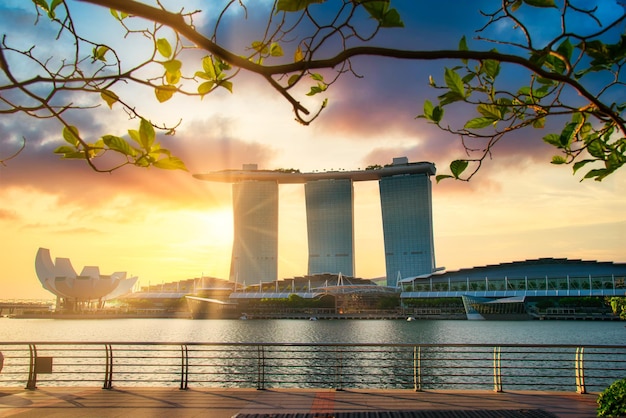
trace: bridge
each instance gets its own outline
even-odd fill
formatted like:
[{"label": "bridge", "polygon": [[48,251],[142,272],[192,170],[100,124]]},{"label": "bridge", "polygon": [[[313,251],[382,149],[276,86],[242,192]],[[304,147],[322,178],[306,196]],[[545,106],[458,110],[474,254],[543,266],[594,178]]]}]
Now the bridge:
[{"label": "bridge", "polygon": [[5,316],[11,316],[24,311],[50,311],[54,306],[56,302],[53,300],[31,299],[9,299],[7,300],[0,300],[0,317]]}]

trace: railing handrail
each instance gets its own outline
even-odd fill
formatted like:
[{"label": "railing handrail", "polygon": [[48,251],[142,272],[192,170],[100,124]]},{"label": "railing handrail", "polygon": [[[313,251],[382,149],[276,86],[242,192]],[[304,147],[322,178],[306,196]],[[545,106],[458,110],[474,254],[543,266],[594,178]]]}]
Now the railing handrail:
[{"label": "railing handrail", "polygon": [[[259,389],[276,386],[331,387],[341,391],[344,387],[411,387],[419,391],[424,387],[470,386],[489,387],[500,392],[505,387],[522,387],[541,390],[553,386],[575,387],[576,392],[586,393],[588,387],[603,388],[626,374],[626,345],[584,344],[456,343],[430,343],[234,342],[56,341],[26,342],[0,342],[0,350],[4,350],[5,366],[0,376],[0,387],[7,382],[26,382],[26,389],[35,389],[38,383],[57,385],[74,385],[78,382],[98,383],[110,390],[115,384],[158,385],[179,384],[181,390],[193,385],[216,385],[224,387],[255,387]],[[40,381],[39,375],[54,373],[56,377]]]},{"label": "railing handrail", "polygon": [[171,342],[163,341],[56,341],[11,341],[7,342],[0,342],[0,346],[15,345],[132,345],[173,345],[177,346],[184,345],[190,346],[197,345],[228,346],[331,346],[356,347],[360,346],[367,347],[377,346],[394,347],[412,347],[416,346],[427,347],[503,347],[511,348],[514,347],[522,347],[537,348],[541,347],[550,348],[576,348],[580,347],[593,348],[605,348],[626,349],[626,345],[588,344],[551,344],[531,343],[527,344],[513,343],[424,343],[417,342],[413,343],[366,343],[362,342],[358,343],[342,342],[231,342],[173,341]]}]

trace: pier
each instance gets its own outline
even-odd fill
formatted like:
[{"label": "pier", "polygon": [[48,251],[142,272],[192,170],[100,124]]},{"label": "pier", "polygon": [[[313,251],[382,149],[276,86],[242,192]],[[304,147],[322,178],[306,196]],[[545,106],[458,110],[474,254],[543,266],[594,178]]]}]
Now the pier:
[{"label": "pier", "polygon": [[417,392],[405,390],[355,390],[337,391],[333,390],[289,389],[256,390],[252,389],[197,389],[181,391],[177,389],[136,387],[107,390],[86,387],[62,388],[55,387],[31,391],[19,388],[0,388],[0,417],[50,417],[77,418],[90,417],[115,418],[122,417],[145,418],[161,417],[194,418],[204,417],[217,418],[330,418],[552,418],[590,418],[596,416],[596,394],[580,394],[568,392],[520,391],[498,393],[491,391],[427,391]]},{"label": "pier", "polygon": [[626,346],[621,345],[425,344],[250,343],[62,342],[13,342],[0,344],[5,366],[0,373],[0,418],[39,416],[68,417],[96,416],[111,417],[132,416],[136,418],[157,416],[236,418],[332,418],[493,417],[523,418],[594,417],[598,393],[626,374]]}]

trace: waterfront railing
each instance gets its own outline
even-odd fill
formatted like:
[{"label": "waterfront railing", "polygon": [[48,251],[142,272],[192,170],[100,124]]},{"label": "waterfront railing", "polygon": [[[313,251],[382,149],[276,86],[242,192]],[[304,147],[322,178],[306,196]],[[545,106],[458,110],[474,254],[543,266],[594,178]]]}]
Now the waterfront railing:
[{"label": "waterfront railing", "polygon": [[99,386],[105,389],[128,386],[195,388],[208,387],[267,389],[271,388],[398,389],[425,390],[429,389],[514,390],[548,390],[586,392],[600,392],[616,380],[626,376],[626,346],[604,345],[436,344],[227,343],[92,342],[16,342],[0,344],[0,350],[4,357],[4,367],[0,373],[0,387],[22,386],[28,389],[57,386]]}]

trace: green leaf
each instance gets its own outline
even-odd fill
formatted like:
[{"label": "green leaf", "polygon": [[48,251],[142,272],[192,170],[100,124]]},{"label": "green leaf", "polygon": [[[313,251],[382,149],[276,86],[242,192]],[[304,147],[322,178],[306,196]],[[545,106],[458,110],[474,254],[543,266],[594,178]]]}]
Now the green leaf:
[{"label": "green leaf", "polygon": [[132,130],[128,130],[129,137],[133,140],[139,145],[142,145],[141,142],[139,131],[130,129]]},{"label": "green leaf", "polygon": [[46,1],[44,0],[33,0],[33,3],[41,8],[47,12],[49,11],[49,7]]},{"label": "green leaf", "polygon": [[159,53],[166,58],[169,58],[172,54],[172,48],[168,40],[164,38],[159,38],[156,43],[156,46]]},{"label": "green leaf", "polygon": [[105,145],[110,149],[121,153],[125,155],[132,156],[136,155],[136,151],[122,138],[117,136],[110,135],[106,135],[102,137],[102,139]]},{"label": "green leaf", "polygon": [[561,135],[555,134],[548,134],[542,138],[544,142],[545,142],[556,147],[561,147],[560,136]]},{"label": "green leaf", "polygon": [[276,7],[277,12],[280,11],[289,12],[293,12],[305,9],[307,7],[312,4],[319,3],[323,3],[327,0],[278,0]]},{"label": "green leaf", "polygon": [[107,62],[106,61],[106,56],[105,58],[106,53],[110,50],[107,46],[97,46],[99,47],[94,47],[93,52],[93,57],[94,61],[100,60],[99,61]]},{"label": "green leaf", "polygon": [[215,67],[213,60],[211,56],[207,56],[202,59],[202,64],[204,71],[208,77],[207,79],[214,80],[217,78]]},{"label": "green leaf", "polygon": [[159,86],[155,87],[155,95],[157,99],[160,103],[162,103],[170,99],[178,89],[174,86],[169,85],[165,85],[163,86]]},{"label": "green leaf", "polygon": [[213,88],[215,84],[213,81],[208,81],[199,85],[197,90],[200,95],[203,96],[209,93]]},{"label": "green leaf", "polygon": [[491,125],[498,120],[491,117],[479,117],[470,120],[465,123],[464,128],[467,129],[481,129],[487,127]]},{"label": "green leaf", "polygon": [[118,20],[121,21],[129,16],[129,14],[125,12],[118,12],[118,11],[114,9],[110,9],[110,14]]},{"label": "green leaf", "polygon": [[454,178],[458,179],[459,177],[464,171],[468,166],[468,164],[469,164],[467,160],[455,160],[450,163],[450,169]]},{"label": "green leaf", "polygon": [[568,63],[571,61],[573,50],[574,48],[572,44],[570,43],[569,38],[566,38],[559,46],[556,51],[560,54],[565,58]]},{"label": "green leaf", "polygon": [[487,60],[483,61],[483,67],[485,71],[486,74],[493,79],[495,79],[498,75],[500,71],[500,64],[498,61],[492,60]]},{"label": "green leaf", "polygon": [[217,85],[226,89],[231,93],[233,92],[233,83],[227,80],[221,80]]},{"label": "green leaf", "polygon": [[514,12],[519,9],[519,8],[522,4],[522,0],[516,0],[511,7],[511,11]]},{"label": "green leaf", "polygon": [[181,71],[178,71],[174,72],[166,72],[165,75],[166,82],[170,85],[174,86],[172,85],[178,84],[182,76],[182,75]]},{"label": "green leaf", "polygon": [[427,119],[432,120],[433,111],[434,107],[431,101],[429,100],[425,100],[424,105],[424,115]]},{"label": "green leaf", "polygon": [[253,41],[251,45],[252,49],[263,55],[267,55],[269,52],[268,48],[266,44],[260,41]]},{"label": "green leaf", "polygon": [[314,80],[323,82],[324,80],[323,76],[321,74],[317,73],[312,73],[311,76],[312,79]]},{"label": "green leaf", "polygon": [[293,85],[299,80],[300,76],[300,74],[295,74],[291,76],[290,76],[288,80],[288,86],[292,86]]},{"label": "green leaf", "polygon": [[80,143],[79,138],[80,136],[77,127],[73,126],[64,126],[62,133],[62,135],[66,142],[67,142],[75,147],[78,147]]},{"label": "green leaf", "polygon": [[533,128],[540,129],[544,128],[545,126],[546,119],[545,117],[541,117],[534,120],[533,120],[532,124]]},{"label": "green leaf", "polygon": [[524,3],[535,7],[543,7],[545,8],[550,7],[557,8],[557,7],[554,0],[523,0]]},{"label": "green leaf", "polygon": [[440,105],[443,106],[457,101],[461,101],[465,99],[465,97],[458,93],[453,91],[449,91],[444,94],[439,96],[438,97],[440,101]]},{"label": "green leaf", "polygon": [[309,92],[305,94],[308,96],[312,96],[316,94],[318,94],[324,91],[319,85],[315,85],[317,86],[312,86]]},{"label": "green leaf", "polygon": [[606,169],[593,169],[595,170],[591,170],[583,177],[586,179],[591,178],[595,178],[596,181],[600,181],[609,174],[612,172]]},{"label": "green leaf", "polygon": [[141,119],[139,133],[139,142],[145,150],[150,150],[155,140],[156,135],[153,127],[151,123],[144,119]]},{"label": "green leaf", "polygon": [[467,41],[465,35],[460,39],[458,49],[461,51],[468,51],[469,48],[468,47]]},{"label": "green leaf", "polygon": [[299,44],[294,53],[294,62],[298,62],[304,60],[304,54]]},{"label": "green leaf", "polygon": [[404,25],[396,9],[389,9],[389,0],[382,0],[380,1],[370,0],[358,2],[364,7],[371,17],[379,22],[380,27],[403,27]]},{"label": "green leaf", "polygon": [[566,163],[566,159],[562,156],[558,155],[552,157],[551,163],[557,165],[565,164]]},{"label": "green leaf", "polygon": [[400,28],[405,26],[402,20],[400,15],[396,9],[391,9],[385,14],[383,18],[380,22],[380,26],[384,28]]},{"label": "green leaf", "polygon": [[156,161],[153,163],[154,167],[164,169],[168,169],[172,170],[177,169],[188,171],[183,161],[176,157],[170,156]]},{"label": "green leaf", "polygon": [[596,160],[587,159],[585,160],[577,161],[573,166],[573,173],[574,173],[587,164],[595,161]]},{"label": "green leaf", "polygon": [[282,47],[277,43],[275,42],[270,45],[270,55],[274,57],[279,57],[284,55]]},{"label": "green leaf", "polygon": [[[461,40],[460,38],[458,49],[461,51],[468,51],[469,47],[468,49],[467,41],[465,36],[462,36]],[[468,62],[468,60],[467,59],[463,59],[462,61],[466,66]]]},{"label": "green leaf", "polygon": [[216,79],[214,77],[210,77],[210,74],[204,73],[206,72],[196,71],[194,75],[194,77],[199,77],[205,80],[212,80]]},{"label": "green leaf", "polygon": [[48,13],[48,15],[50,19],[54,19],[56,17],[55,12],[56,7],[63,2],[61,1],[63,0],[53,0],[50,5],[50,9]]},{"label": "green leaf", "polygon": [[602,141],[598,139],[595,140],[590,142],[587,146],[587,152],[594,157],[599,159],[604,160],[605,156],[604,151],[604,147]]},{"label": "green leaf", "polygon": [[174,59],[175,60],[169,60],[162,63],[162,64],[167,72],[174,73],[181,70],[182,66],[182,62],[178,60]]},{"label": "green leaf", "polygon": [[71,147],[67,145],[64,145],[57,147],[53,152],[57,154],[68,154],[76,152],[76,148],[75,147]]},{"label": "green leaf", "polygon": [[445,79],[446,84],[451,91],[457,94],[463,98],[466,97],[464,85],[460,76],[455,71],[445,67],[444,81]]},{"label": "green leaf", "polygon": [[115,104],[119,99],[119,97],[113,91],[107,90],[102,90],[101,93],[101,98],[108,104],[109,108],[113,109],[112,108],[113,104]]},{"label": "green leaf", "polygon": [[496,105],[486,104],[480,104],[477,108],[478,112],[484,116],[495,120],[499,120],[502,119],[501,107]]},{"label": "green leaf", "polygon": [[449,175],[438,175],[434,178],[436,178],[436,182],[438,183],[442,180],[449,178],[454,178],[453,176]]},{"label": "green leaf", "polygon": [[579,123],[568,123],[565,127],[561,133],[559,137],[559,142],[562,147],[569,147],[575,137],[575,133]]},{"label": "green leaf", "polygon": [[432,115],[432,121],[438,124],[440,123],[442,119],[444,114],[444,110],[442,107],[438,106],[437,106],[433,108]]}]

